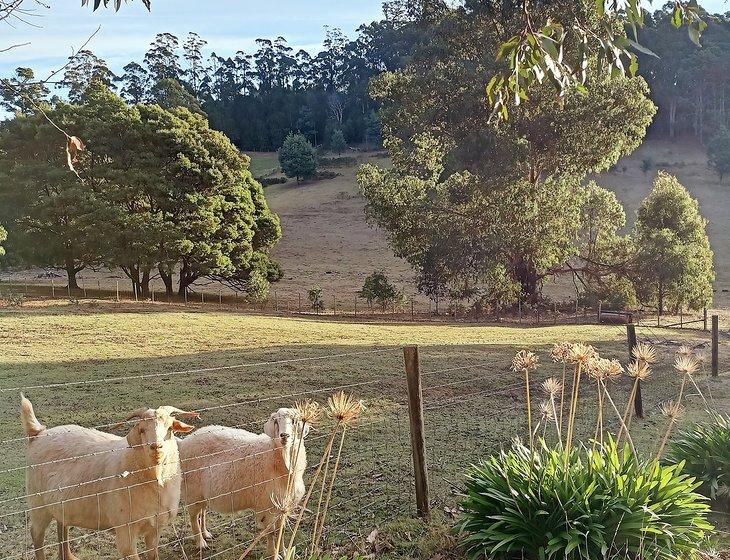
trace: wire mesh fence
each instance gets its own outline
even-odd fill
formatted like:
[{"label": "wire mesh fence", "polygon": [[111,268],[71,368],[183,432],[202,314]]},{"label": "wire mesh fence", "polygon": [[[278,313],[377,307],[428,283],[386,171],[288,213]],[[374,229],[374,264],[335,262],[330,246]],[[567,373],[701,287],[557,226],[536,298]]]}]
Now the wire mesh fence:
[{"label": "wire mesh fence", "polygon": [[[181,369],[151,368],[140,371],[131,367],[128,375],[109,376],[70,368],[68,375],[56,380],[45,378],[42,372],[32,378],[6,380],[0,387],[0,558],[28,558],[34,555],[30,521],[41,497],[25,487],[26,476],[33,470],[26,466],[25,452],[30,440],[23,433],[18,415],[19,393],[24,391],[33,402],[39,419],[49,427],[77,423],[124,437],[135,423],[117,426],[131,408],[167,404],[203,415],[197,426],[220,425],[261,433],[272,412],[307,398],[324,403],[330,394],[342,390],[364,399],[368,409],[347,433],[323,538],[327,546],[355,546],[375,527],[394,518],[415,514],[415,487],[410,436],[408,398],[401,347],[374,347],[345,352],[310,351],[296,356],[277,355],[274,348],[269,358]],[[455,515],[466,469],[508,444],[514,436],[526,436],[524,382],[510,370],[505,348],[487,344],[450,348],[430,348],[420,355],[426,442],[425,451],[431,485],[431,507]],[[207,549],[198,550],[188,517],[191,504],[184,493],[177,518],[160,532],[161,558],[237,558],[261,536],[253,518],[274,506],[273,500],[253,512],[207,513],[206,525],[212,536]],[[674,395],[677,379],[670,364],[679,341],[670,340],[665,330],[639,326],[639,338],[667,348],[651,379],[645,384],[644,401],[648,420],[637,427],[637,443],[649,449],[655,442],[659,406]],[[49,487],[50,502],[64,510],[69,499],[82,500],[100,516],[102,499],[113,481],[132,496],[131,483],[123,484],[128,474],[91,475],[76,483],[75,494],[70,498],[57,485]],[[129,518],[123,523],[99,522],[97,527],[72,528],[68,541],[72,550],[89,551],[100,557],[118,557],[110,528],[125,529],[130,523]],[[65,455],[36,463],[34,468],[60,472],[78,467],[85,461],[122,453],[115,448],[104,451],[65,450]],[[309,488],[329,439],[329,424],[324,422],[304,440],[309,463],[303,479]],[[582,389],[587,395],[578,414],[577,434],[586,441],[593,436],[597,418],[589,396],[597,389],[587,382]],[[550,376],[562,377],[561,364],[551,362],[544,351],[539,372],[532,380],[532,392],[539,397],[541,381]],[[313,538],[312,521],[318,498],[316,490],[296,544],[305,550]],[[700,381],[711,403],[716,398],[728,400],[724,379],[714,380],[707,376]],[[222,457],[210,451],[197,455],[209,470],[244,459]],[[232,500],[251,483],[231,480],[227,489],[206,500]],[[626,379],[610,388],[619,407],[626,404],[631,386]],[[621,344],[598,350],[605,356],[627,362],[628,346]],[[45,537],[43,550],[51,555],[65,538],[51,529]],[[130,521],[139,523],[157,518],[174,508],[162,505]],[[259,558],[269,555],[264,542],[257,544],[254,554]],[[708,341],[700,334],[689,343],[699,347]],[[700,405],[699,396],[691,392],[687,401]],[[36,444],[49,437],[42,432],[33,439]],[[274,481],[262,473],[258,484]],[[133,483],[155,486],[156,480]],[[626,326],[616,325],[624,336]],[[142,552],[150,544],[139,544]]]}]

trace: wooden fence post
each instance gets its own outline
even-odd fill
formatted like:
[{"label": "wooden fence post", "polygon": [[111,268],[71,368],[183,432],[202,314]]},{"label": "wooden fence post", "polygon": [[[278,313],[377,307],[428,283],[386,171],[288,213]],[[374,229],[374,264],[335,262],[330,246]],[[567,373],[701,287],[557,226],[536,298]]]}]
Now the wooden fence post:
[{"label": "wooden fence post", "polygon": [[298,312],[300,313],[302,312],[301,301],[301,293],[298,293]]},{"label": "wooden fence post", "polygon": [[53,277],[51,279],[52,297],[53,298],[55,299],[55,285]]},{"label": "wooden fence post", "polygon": [[[629,360],[633,362],[633,351],[637,344],[636,332],[634,323],[630,321],[627,325],[627,334],[629,349]],[[641,419],[644,419],[643,402],[641,387],[641,381],[637,381],[636,386],[637,384],[634,406],[636,416]]]},{"label": "wooden fence post", "polygon": [[116,301],[118,302],[120,301],[119,290],[119,282],[117,279],[116,284]]},{"label": "wooden fence post", "polygon": [[719,375],[719,316],[716,314],[712,316],[712,356],[711,360],[712,370],[712,376],[715,377]]},{"label": "wooden fence post", "polygon": [[706,306],[703,310],[703,329],[706,333],[708,329],[708,312]]},{"label": "wooden fence post", "polygon": [[602,305],[602,301],[599,301],[598,305],[597,316],[597,324],[600,324],[601,322]]},{"label": "wooden fence post", "polygon": [[427,517],[429,513],[429,494],[427,468],[425,452],[425,440],[422,395],[418,346],[406,346],[404,350],[404,355],[408,392],[411,442],[414,467],[416,495],[417,512],[420,517]]}]

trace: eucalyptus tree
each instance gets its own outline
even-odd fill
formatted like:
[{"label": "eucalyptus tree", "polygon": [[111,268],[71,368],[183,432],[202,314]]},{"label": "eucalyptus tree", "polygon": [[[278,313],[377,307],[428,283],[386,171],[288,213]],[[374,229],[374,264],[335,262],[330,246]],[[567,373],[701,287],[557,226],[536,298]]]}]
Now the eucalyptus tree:
[{"label": "eucalyptus tree", "polygon": [[[368,201],[366,210],[369,221],[385,229],[396,254],[406,259],[423,276],[427,265],[440,271],[438,275],[454,292],[490,294],[497,286],[500,293],[518,293],[532,301],[538,300],[543,280],[560,271],[582,251],[576,240],[582,224],[582,206],[587,195],[583,180],[587,175],[609,169],[618,159],[638,147],[655,112],[644,80],[601,72],[603,62],[595,55],[589,60],[590,89],[570,92],[558,99],[548,83],[532,90],[532,102],[513,108],[509,121],[496,123],[490,119],[485,85],[501,64],[491,56],[491,49],[522,27],[522,16],[490,6],[443,9],[423,33],[431,39],[416,49],[409,64],[402,70],[384,73],[375,80],[370,90],[381,103],[382,136],[394,164],[390,170],[367,164],[359,171],[359,182]],[[576,9],[554,3],[542,8],[541,17],[565,18]],[[565,49],[567,59],[578,54],[579,46]],[[590,20],[590,5],[583,17]]]}]

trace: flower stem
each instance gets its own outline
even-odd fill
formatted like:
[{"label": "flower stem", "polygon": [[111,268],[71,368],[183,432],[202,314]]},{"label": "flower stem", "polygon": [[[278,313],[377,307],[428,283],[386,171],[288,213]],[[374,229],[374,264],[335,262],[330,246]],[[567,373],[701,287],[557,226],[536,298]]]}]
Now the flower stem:
[{"label": "flower stem", "polygon": [[324,526],[332,494],[334,484],[340,464],[340,460],[346,433],[347,428],[347,424],[343,424],[340,442],[334,467],[330,478],[330,482],[323,510],[321,521],[319,527],[319,533],[315,535],[315,552],[318,548],[324,530]]},{"label": "flower stem", "polygon": [[300,507],[300,510],[291,535],[288,547],[289,550],[293,546],[295,538],[306,510],[306,507],[311,497],[312,492],[321,473],[325,461],[325,457],[329,457],[333,444],[336,433],[336,429],[333,429],[328,440],[318,467],[310,484],[309,489]]}]

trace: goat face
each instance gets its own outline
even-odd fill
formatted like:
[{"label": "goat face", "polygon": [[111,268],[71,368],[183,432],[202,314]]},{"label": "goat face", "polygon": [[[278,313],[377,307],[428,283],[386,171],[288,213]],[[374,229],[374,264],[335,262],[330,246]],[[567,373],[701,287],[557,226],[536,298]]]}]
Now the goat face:
[{"label": "goat face", "polygon": [[264,425],[264,433],[274,440],[280,440],[282,444],[286,445],[298,437],[306,437],[309,431],[309,425],[304,425],[304,433],[301,432],[302,426],[299,416],[296,410],[289,408],[281,408],[273,413]]},{"label": "goat face", "polygon": [[141,409],[132,413],[126,420],[139,419],[126,436],[130,447],[138,449],[145,459],[144,463],[153,466],[157,466],[170,460],[177,461],[177,457],[172,455],[176,452],[177,444],[173,433],[187,433],[193,430],[194,426],[183,423],[173,416],[168,407],[161,407],[157,409]]}]

